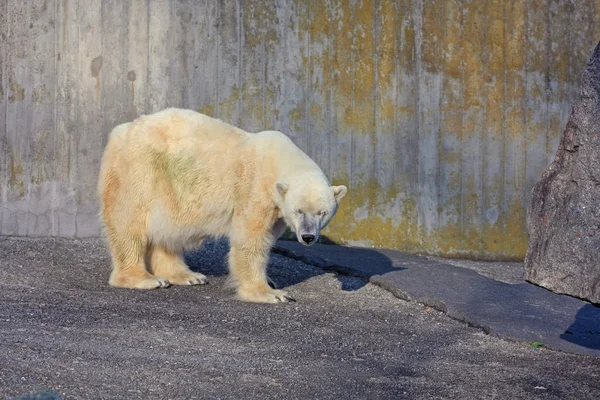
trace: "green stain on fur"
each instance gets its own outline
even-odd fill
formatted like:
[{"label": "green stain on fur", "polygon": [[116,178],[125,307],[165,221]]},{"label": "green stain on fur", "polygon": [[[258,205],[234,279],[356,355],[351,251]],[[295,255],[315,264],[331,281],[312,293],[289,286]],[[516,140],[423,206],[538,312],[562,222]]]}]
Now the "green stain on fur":
[{"label": "green stain on fur", "polygon": [[179,195],[189,191],[199,184],[199,175],[196,170],[194,160],[190,157],[183,157],[179,156],[173,157],[160,152],[154,152],[151,156],[152,164],[156,173],[156,178],[159,182],[163,180],[171,184],[175,193]]}]

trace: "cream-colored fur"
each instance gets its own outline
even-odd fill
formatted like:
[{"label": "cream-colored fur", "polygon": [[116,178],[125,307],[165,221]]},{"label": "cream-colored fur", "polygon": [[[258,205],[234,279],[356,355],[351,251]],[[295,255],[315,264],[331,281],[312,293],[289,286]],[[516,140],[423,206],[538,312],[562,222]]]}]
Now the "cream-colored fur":
[{"label": "cream-colored fur", "polygon": [[240,300],[259,302],[277,302],[290,300],[284,291],[271,289],[267,282],[266,268],[271,247],[287,225],[297,232],[317,238],[320,230],[330,221],[347,189],[343,186],[331,186],[318,166],[282,133],[269,131],[253,134],[194,111],[170,108],[115,127],[111,133],[102,159],[98,187],[101,208],[100,212],[113,262],[113,269],[109,282],[111,286],[144,289],[170,286],[168,284],[191,285],[206,283],[206,277],[189,269],[182,258],[183,250],[197,248],[206,237],[228,237],[231,248],[229,256],[230,277]]}]

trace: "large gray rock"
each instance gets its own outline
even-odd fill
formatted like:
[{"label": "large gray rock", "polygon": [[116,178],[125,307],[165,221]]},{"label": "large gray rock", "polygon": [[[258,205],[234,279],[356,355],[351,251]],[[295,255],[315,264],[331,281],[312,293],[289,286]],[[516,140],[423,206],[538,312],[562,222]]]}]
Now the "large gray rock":
[{"label": "large gray rock", "polygon": [[595,49],[583,75],[580,96],[573,108],[554,160],[534,188],[528,210],[527,225],[529,236],[529,245],[525,261],[525,279],[554,291],[579,297],[600,304],[600,95],[600,42]]}]

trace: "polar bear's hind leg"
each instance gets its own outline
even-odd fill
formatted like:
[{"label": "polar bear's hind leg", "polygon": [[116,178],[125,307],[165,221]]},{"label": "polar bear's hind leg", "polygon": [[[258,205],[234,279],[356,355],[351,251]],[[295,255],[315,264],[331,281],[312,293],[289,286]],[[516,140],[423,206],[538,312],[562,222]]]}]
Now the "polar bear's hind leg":
[{"label": "polar bear's hind leg", "polygon": [[171,284],[178,285],[202,285],[208,283],[207,277],[203,274],[191,271],[181,255],[170,251],[163,247],[156,245],[152,245],[149,252],[150,257],[149,262],[151,272],[156,276],[161,276],[168,280]]}]

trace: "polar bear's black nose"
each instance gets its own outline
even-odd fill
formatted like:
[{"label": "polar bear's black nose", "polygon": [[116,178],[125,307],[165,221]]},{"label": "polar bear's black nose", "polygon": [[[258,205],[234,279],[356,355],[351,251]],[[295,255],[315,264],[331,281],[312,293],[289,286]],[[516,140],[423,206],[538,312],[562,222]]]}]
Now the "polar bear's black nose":
[{"label": "polar bear's black nose", "polygon": [[305,235],[301,235],[302,240],[306,243],[309,244],[313,242],[315,238],[315,236],[314,235],[306,234]]}]

